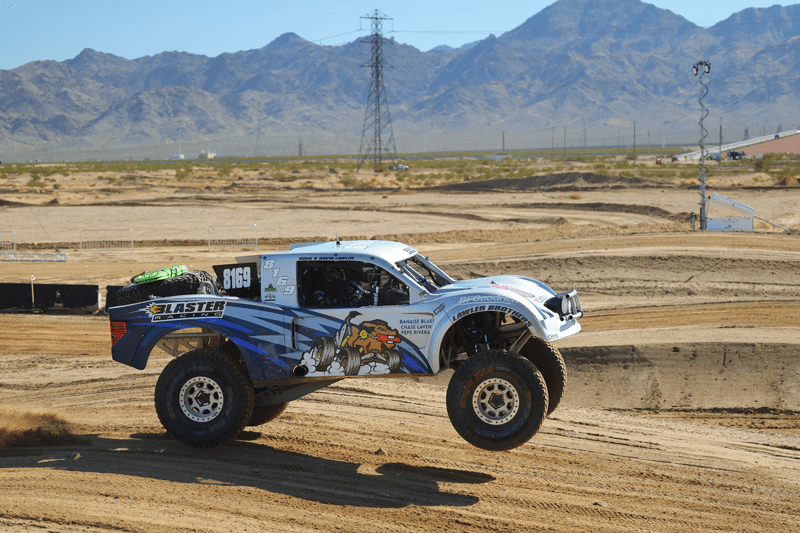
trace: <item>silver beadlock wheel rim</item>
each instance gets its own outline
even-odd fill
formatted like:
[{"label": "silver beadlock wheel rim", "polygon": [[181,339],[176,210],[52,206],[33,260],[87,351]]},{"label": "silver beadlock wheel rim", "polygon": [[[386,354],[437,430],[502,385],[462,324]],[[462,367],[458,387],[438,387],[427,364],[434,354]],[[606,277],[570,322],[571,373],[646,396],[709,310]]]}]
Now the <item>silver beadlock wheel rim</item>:
[{"label": "silver beadlock wheel rim", "polygon": [[182,412],[191,420],[197,422],[207,422],[216,418],[222,412],[224,401],[222,390],[218,383],[212,379],[204,376],[200,376],[191,379],[185,383],[181,389],[179,396],[180,404]]},{"label": "silver beadlock wheel rim", "polygon": [[520,402],[517,390],[509,381],[499,378],[492,378],[480,383],[473,394],[472,403],[475,414],[484,422],[491,425],[502,425],[513,419],[519,409]]}]

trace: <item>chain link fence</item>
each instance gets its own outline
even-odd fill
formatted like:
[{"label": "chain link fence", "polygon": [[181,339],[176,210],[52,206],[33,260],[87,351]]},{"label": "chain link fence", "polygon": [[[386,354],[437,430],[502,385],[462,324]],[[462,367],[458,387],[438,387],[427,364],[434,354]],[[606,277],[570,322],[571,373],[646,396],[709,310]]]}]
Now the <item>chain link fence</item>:
[{"label": "chain link fence", "polygon": [[87,230],[81,230],[79,236],[80,241],[79,245],[81,257],[84,251],[113,251],[130,250],[131,255],[133,255],[134,241],[134,233],[132,229],[91,229]]},{"label": "chain link fence", "polygon": [[257,224],[244,224],[240,225],[213,225],[208,227],[208,241],[209,251],[214,247],[249,247],[254,246],[256,251],[258,251],[258,228]]}]

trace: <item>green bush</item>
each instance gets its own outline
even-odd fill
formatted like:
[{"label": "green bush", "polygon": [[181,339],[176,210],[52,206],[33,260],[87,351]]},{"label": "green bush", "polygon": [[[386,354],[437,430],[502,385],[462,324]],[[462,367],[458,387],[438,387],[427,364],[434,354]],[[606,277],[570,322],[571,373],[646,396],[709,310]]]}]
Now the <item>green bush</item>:
[{"label": "green bush", "polygon": [[356,179],[355,177],[348,175],[344,175],[340,177],[341,182],[347,187],[360,188],[370,187],[371,185],[369,182]]}]

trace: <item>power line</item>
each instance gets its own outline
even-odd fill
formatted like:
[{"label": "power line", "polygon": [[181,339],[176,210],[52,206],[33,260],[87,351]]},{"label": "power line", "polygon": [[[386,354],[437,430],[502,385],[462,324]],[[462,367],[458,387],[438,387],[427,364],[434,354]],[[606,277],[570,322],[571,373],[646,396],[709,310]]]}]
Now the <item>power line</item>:
[{"label": "power line", "polygon": [[343,36],[348,35],[355,33],[359,33],[366,30],[364,30],[360,28],[359,29],[346,32],[330,36],[317,39],[316,39],[312,42],[320,42],[320,43],[325,40],[328,40]]}]

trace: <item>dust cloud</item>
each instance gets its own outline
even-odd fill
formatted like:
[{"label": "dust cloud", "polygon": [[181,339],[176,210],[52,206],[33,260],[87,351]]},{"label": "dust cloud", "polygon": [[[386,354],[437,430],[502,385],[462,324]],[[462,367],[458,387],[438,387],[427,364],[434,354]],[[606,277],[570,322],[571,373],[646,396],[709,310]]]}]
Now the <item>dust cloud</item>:
[{"label": "dust cloud", "polygon": [[88,444],[88,440],[74,435],[71,431],[71,424],[61,417],[53,413],[19,412],[0,409],[0,448],[15,447],[46,446],[55,446],[75,444]]}]

